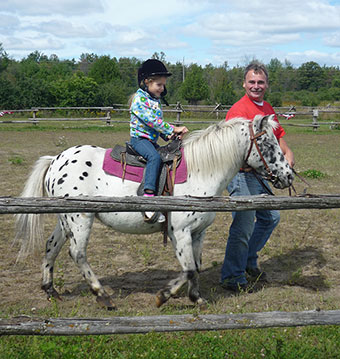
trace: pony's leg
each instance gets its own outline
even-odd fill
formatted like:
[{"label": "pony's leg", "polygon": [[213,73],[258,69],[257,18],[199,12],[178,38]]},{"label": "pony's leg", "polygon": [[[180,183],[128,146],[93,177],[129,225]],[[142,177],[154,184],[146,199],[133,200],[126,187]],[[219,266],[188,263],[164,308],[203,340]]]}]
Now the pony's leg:
[{"label": "pony's leg", "polygon": [[192,234],[192,241],[193,251],[195,263],[196,268],[199,273],[201,268],[202,262],[202,256],[203,242],[205,235],[206,231],[205,230],[203,231],[198,233]]},{"label": "pony's leg", "polygon": [[70,239],[70,248],[69,253],[85,279],[89,285],[92,292],[96,295],[96,299],[99,304],[110,310],[115,309],[115,306],[110,297],[106,292],[88,263],[86,252],[89,238],[94,218],[94,214],[77,214],[76,216],[70,215],[65,215],[69,228],[68,236]]},{"label": "pony's leg", "polygon": [[205,236],[205,230],[198,233],[192,233],[192,241],[193,253],[196,271],[188,280],[188,295],[190,299],[200,305],[204,305],[206,302],[201,296],[199,288],[199,273],[201,268],[202,260],[202,256],[203,240]]},{"label": "pony's leg", "polygon": [[158,291],[156,295],[156,306],[159,307],[169,300],[171,298],[170,297],[174,296],[187,281],[187,273],[183,272],[177,277],[169,282],[168,283],[166,287]]},{"label": "pony's leg", "polygon": [[170,297],[175,295],[184,284],[189,280],[189,298],[192,302],[200,304],[204,302],[200,295],[198,287],[198,281],[199,277],[195,262],[191,233],[187,227],[182,230],[181,228],[177,233],[174,232],[172,236],[172,242],[175,248],[177,258],[179,261],[182,268],[182,272],[180,276],[170,281],[167,286],[159,291],[156,296],[156,304],[158,308],[167,301]]},{"label": "pony's leg", "polygon": [[58,220],[56,227],[46,243],[46,249],[45,256],[43,260],[42,268],[43,276],[41,288],[47,293],[48,299],[55,298],[60,300],[61,299],[58,293],[55,289],[53,285],[53,276],[54,264],[57,257],[60,251],[66,240],[65,232],[63,230],[61,226],[60,220]]}]

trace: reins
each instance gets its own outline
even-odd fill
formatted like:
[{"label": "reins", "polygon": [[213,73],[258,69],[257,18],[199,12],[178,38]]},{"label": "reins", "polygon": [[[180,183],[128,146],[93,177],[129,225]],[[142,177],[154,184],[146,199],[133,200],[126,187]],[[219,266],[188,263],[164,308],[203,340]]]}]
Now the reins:
[{"label": "reins", "polygon": [[[311,187],[311,186],[303,177],[298,174],[294,168],[292,168],[292,170],[295,176],[297,177],[309,187]],[[294,196],[299,196],[292,183],[289,187],[289,196],[292,196],[292,189],[294,193],[296,195]],[[305,188],[304,189],[302,193],[302,196],[306,195],[307,191],[307,187]]]}]

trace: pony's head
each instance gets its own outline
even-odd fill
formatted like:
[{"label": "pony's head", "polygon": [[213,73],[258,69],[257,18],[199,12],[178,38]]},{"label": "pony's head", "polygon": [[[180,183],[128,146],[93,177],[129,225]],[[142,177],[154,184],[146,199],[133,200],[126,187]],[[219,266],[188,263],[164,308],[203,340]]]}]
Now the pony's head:
[{"label": "pony's head", "polygon": [[293,179],[293,171],[286,160],[278,142],[272,130],[278,127],[278,123],[274,121],[274,115],[266,116],[257,115],[252,122],[248,123],[250,141],[249,148],[246,154],[245,161],[246,165],[250,166],[259,174],[270,180],[276,188],[282,189],[291,186]]}]

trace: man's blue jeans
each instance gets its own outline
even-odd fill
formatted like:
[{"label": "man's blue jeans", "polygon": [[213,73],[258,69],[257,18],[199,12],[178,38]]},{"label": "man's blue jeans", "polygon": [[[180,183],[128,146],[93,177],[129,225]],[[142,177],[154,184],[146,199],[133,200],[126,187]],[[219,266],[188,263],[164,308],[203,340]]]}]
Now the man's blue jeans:
[{"label": "man's blue jeans", "polygon": [[[245,272],[246,268],[257,268],[258,252],[263,248],[280,219],[279,211],[275,210],[251,210],[249,211],[240,211],[232,213],[233,221],[230,227],[229,234],[224,261],[221,272],[221,282],[225,282],[231,285],[243,284],[247,283]],[[230,183],[227,188],[231,196],[236,196],[257,195],[267,193],[263,187],[252,173],[239,172]]]},{"label": "man's blue jeans", "polygon": [[159,145],[148,140],[144,138],[139,138],[131,137],[130,142],[131,146],[147,161],[146,165],[145,174],[145,179],[144,190],[148,189],[156,192],[159,173],[161,163],[161,159],[159,154],[156,149],[160,146]]}]

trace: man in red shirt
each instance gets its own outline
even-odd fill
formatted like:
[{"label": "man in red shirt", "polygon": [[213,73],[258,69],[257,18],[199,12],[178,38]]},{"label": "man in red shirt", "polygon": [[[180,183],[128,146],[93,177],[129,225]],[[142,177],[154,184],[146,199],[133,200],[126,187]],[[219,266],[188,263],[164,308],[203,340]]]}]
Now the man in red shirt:
[{"label": "man in red shirt", "polygon": [[[266,281],[266,273],[260,270],[257,263],[258,252],[263,248],[280,219],[279,211],[275,210],[253,210],[251,211],[241,211],[232,213],[233,221],[231,225],[223,264],[221,272],[221,284],[223,288],[236,292],[247,291],[251,290],[247,278],[254,281]],[[246,67],[244,74],[244,79],[243,86],[246,93],[239,101],[235,103],[227,113],[226,120],[237,117],[242,117],[251,120],[257,115],[266,115],[275,114],[274,110],[270,104],[264,100],[265,93],[268,88],[268,74],[264,65],[256,62],[253,62]],[[257,195],[266,193],[263,187],[256,178],[253,173],[241,170],[233,179],[228,186],[228,190],[231,196],[236,196]],[[280,125],[273,131],[285,156],[290,166],[294,167],[294,155],[283,138],[285,131]],[[274,119],[278,122],[276,114]]]}]

